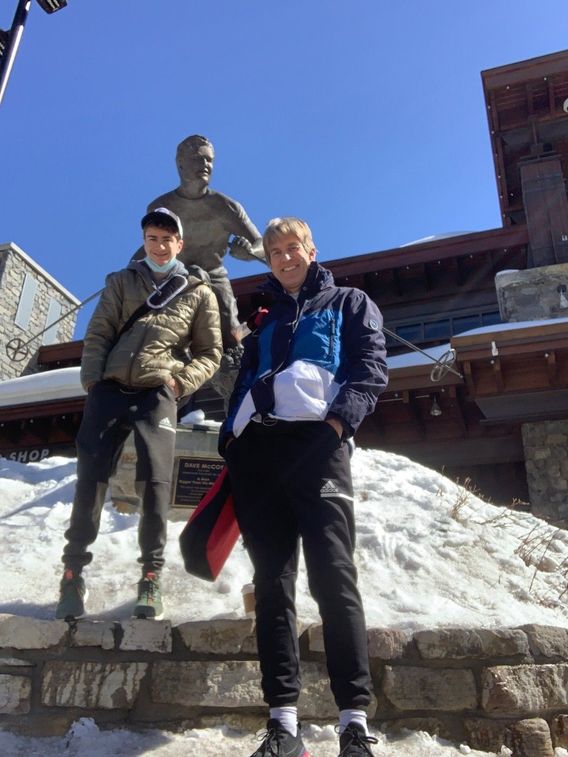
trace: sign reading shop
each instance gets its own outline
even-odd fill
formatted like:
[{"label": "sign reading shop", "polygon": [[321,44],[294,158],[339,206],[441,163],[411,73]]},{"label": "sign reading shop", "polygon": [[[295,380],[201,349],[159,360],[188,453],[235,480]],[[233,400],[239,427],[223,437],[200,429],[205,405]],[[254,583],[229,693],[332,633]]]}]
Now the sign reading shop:
[{"label": "sign reading shop", "polygon": [[29,463],[38,462],[52,455],[73,456],[76,454],[74,447],[69,445],[63,446],[50,446],[21,449],[4,450],[0,451],[0,458],[22,463]]}]

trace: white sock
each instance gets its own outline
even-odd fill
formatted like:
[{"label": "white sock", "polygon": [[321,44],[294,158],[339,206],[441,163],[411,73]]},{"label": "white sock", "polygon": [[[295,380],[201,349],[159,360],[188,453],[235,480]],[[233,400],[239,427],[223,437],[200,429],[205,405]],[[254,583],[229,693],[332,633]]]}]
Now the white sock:
[{"label": "white sock", "polygon": [[270,714],[270,719],[278,720],[284,729],[293,736],[297,736],[298,727],[297,710],[297,706],[286,706],[280,707],[270,708],[269,712]]},{"label": "white sock", "polygon": [[341,710],[339,714],[340,717],[339,722],[339,734],[343,733],[346,726],[352,723],[355,723],[361,726],[364,730],[366,735],[368,735],[367,720],[367,715],[366,711],[346,709],[347,710]]}]

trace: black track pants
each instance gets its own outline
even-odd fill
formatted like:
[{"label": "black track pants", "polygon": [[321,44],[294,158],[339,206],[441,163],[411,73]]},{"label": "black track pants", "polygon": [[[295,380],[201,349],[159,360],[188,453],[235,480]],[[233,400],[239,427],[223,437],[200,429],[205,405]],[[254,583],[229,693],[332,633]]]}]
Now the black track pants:
[{"label": "black track pants", "polygon": [[78,462],[77,469],[78,478],[69,528],[64,534],[67,540],[62,559],[65,565],[77,571],[92,561],[92,555],[86,548],[96,540],[99,529],[101,513],[109,479],[114,472],[126,438],[133,431],[137,458],[136,487],[142,501],[142,508],[139,531],[140,561],[145,570],[159,571],[164,563],[163,553],[166,541],[168,513],[175,446],[176,404],[173,392],[165,386],[140,390],[127,389],[112,381],[102,381],[92,388],[87,398],[83,417],[76,441]]},{"label": "black track pants", "polygon": [[296,624],[295,593],[300,536],[302,540],[310,590],[319,607],[332,692],[340,710],[368,706],[370,681],[365,620],[353,558],[355,537],[352,483],[348,451],[331,426],[324,422],[278,422],[271,426],[251,422],[240,437],[229,445],[226,455],[232,485],[236,514],[246,547],[253,563],[256,604],[257,634],[264,698],[272,708],[296,703],[300,692],[299,653]]}]

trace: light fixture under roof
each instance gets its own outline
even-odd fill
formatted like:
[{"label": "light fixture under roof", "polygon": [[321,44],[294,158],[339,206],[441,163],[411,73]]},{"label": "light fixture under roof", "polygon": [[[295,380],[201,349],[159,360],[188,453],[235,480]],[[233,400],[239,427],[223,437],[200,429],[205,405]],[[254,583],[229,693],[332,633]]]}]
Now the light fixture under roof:
[{"label": "light fixture under roof", "polygon": [[434,395],[430,411],[430,415],[436,417],[441,416],[442,414],[442,410],[440,407],[437,397],[437,395]]}]

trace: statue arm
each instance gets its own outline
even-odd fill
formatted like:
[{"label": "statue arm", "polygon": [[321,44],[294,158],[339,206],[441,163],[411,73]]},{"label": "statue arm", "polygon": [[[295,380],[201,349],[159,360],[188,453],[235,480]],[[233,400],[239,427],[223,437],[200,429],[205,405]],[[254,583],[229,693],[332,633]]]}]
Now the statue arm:
[{"label": "statue arm", "polygon": [[248,216],[245,210],[239,203],[235,203],[237,214],[235,229],[233,232],[234,236],[229,245],[229,254],[238,259],[247,261],[256,260],[266,263],[261,234]]}]

